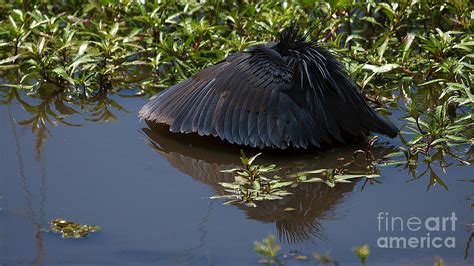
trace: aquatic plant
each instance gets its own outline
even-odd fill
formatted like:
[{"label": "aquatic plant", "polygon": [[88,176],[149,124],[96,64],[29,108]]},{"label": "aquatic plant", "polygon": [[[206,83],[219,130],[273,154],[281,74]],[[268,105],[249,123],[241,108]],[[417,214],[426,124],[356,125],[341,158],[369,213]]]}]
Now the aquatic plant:
[{"label": "aquatic plant", "polygon": [[317,263],[316,265],[319,265],[319,263],[323,265],[333,265],[338,266],[339,264],[339,262],[332,257],[327,253],[326,254],[322,254],[319,252],[315,252],[313,255],[313,256]]},{"label": "aquatic plant", "polygon": [[[267,258],[258,260],[259,263],[270,265],[273,264],[280,265],[284,265],[287,259],[290,259],[301,262],[297,265],[341,265],[338,261],[332,257],[328,253],[322,254],[316,250],[313,255],[313,260],[310,260],[307,256],[296,251],[292,251],[281,255],[279,252],[283,249],[280,245],[276,243],[274,235],[270,234],[268,236],[260,241],[254,241],[254,250],[259,254]],[[360,261],[361,265],[366,265],[366,261],[370,254],[370,249],[368,245],[357,246],[351,249]],[[446,264],[442,257],[436,256],[432,259],[434,260],[434,265],[438,265],[441,266]]]},{"label": "aquatic plant", "polygon": [[277,260],[278,253],[281,249],[281,246],[276,243],[275,240],[275,236],[271,234],[267,236],[267,237],[260,241],[255,241],[254,244],[254,248],[257,253],[261,255],[266,257],[268,259],[264,259],[258,261],[261,263],[272,264],[280,264],[282,263]]},{"label": "aquatic plant", "polygon": [[52,232],[61,234],[62,238],[82,238],[92,233],[99,231],[100,227],[93,225],[85,225],[75,222],[66,220],[61,218],[56,218],[58,219],[54,219],[50,222],[51,230]]},{"label": "aquatic plant", "polygon": [[[240,160],[243,167],[221,170],[222,173],[231,173],[235,174],[233,183],[221,182],[219,183],[225,190],[228,194],[213,196],[209,199],[226,199],[225,204],[243,204],[250,207],[257,207],[257,201],[272,200],[279,200],[292,194],[288,189],[295,188],[300,185],[306,183],[323,183],[331,187],[335,187],[337,183],[351,183],[351,179],[357,179],[364,178],[368,180],[377,182],[376,178],[381,177],[377,168],[377,161],[369,149],[375,143],[376,137],[369,142],[367,151],[360,150],[356,150],[352,159],[348,160],[338,167],[330,169],[318,169],[298,172],[282,177],[275,175],[269,177],[263,176],[276,171],[276,165],[272,164],[268,165],[259,165],[254,163],[260,153],[248,158],[242,149]],[[362,164],[365,170],[357,172],[348,168],[356,163],[356,158],[362,153],[364,157]],[[291,208],[284,211],[292,211]],[[341,158],[342,161],[347,158]]]},{"label": "aquatic plant", "polygon": [[248,206],[255,207],[257,206],[256,201],[269,200],[275,200],[280,199],[284,196],[290,195],[291,193],[281,188],[287,187],[293,184],[293,182],[285,180],[276,175],[270,178],[263,176],[263,174],[275,171],[275,165],[257,165],[253,164],[256,158],[262,154],[260,153],[248,158],[241,149],[241,156],[242,168],[238,168],[223,170],[220,172],[229,173],[235,173],[235,181],[232,183],[222,182],[220,183],[229,194],[218,196],[212,196],[211,199],[229,199],[223,203],[226,204],[244,204]]},{"label": "aquatic plant", "polygon": [[[378,160],[371,151],[373,147],[378,139],[376,136],[367,141],[367,145],[365,150],[354,150],[352,158],[339,158],[341,163],[338,167],[329,169],[320,169],[298,172],[289,176],[296,179],[296,182],[301,183],[324,183],[330,187],[335,187],[337,183],[350,183],[352,179],[356,179],[365,178],[366,182],[378,182],[377,179],[380,175],[380,171],[377,167],[381,160]],[[355,165],[358,166],[363,166],[362,169],[357,171],[350,168]]]},{"label": "aquatic plant", "polygon": [[442,259],[444,258],[439,257],[435,257],[434,266],[444,266],[446,265],[444,260]]},{"label": "aquatic plant", "polygon": [[362,246],[354,247],[353,250],[354,254],[359,258],[362,265],[366,265],[366,260],[370,253],[369,247],[368,245],[364,245]]}]

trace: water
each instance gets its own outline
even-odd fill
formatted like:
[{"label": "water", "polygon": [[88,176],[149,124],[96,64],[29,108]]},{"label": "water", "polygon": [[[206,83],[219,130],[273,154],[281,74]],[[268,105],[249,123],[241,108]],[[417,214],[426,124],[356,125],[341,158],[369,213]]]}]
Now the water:
[{"label": "water", "polygon": [[[0,210],[0,264],[62,264],[66,263],[99,264],[133,263],[138,264],[193,265],[256,265],[260,256],[253,251],[253,242],[272,234],[276,235],[284,253],[295,250],[310,256],[314,252],[328,253],[343,265],[358,264],[358,259],[351,251],[353,247],[368,244],[372,250],[368,260],[369,265],[433,265],[434,257],[439,256],[450,265],[473,265],[472,255],[464,258],[471,231],[466,225],[473,220],[468,197],[473,192],[470,183],[460,179],[472,179],[472,168],[453,165],[444,173],[439,168],[433,167],[448,186],[448,191],[438,185],[428,190],[429,174],[412,181],[407,170],[393,167],[382,168],[381,183],[369,184],[362,180],[349,184],[338,184],[333,190],[320,183],[299,187],[295,195],[278,202],[268,202],[255,209],[241,206],[228,206],[208,197],[224,192],[218,183],[233,177],[218,171],[239,164],[239,148],[196,139],[171,136],[150,129],[137,118],[137,112],[147,99],[114,97],[128,112],[113,112],[117,117],[116,121],[108,123],[85,122],[80,115],[75,115],[79,127],[61,125],[48,127],[50,134],[44,132],[44,139],[32,133],[30,126],[22,126],[16,123],[29,117],[17,100],[9,105],[0,105],[0,145],[1,149]],[[356,145],[323,153],[264,155],[257,163],[272,162],[283,168],[278,174],[336,166],[340,157],[350,158],[354,150],[361,148]],[[424,229],[414,232],[397,228],[392,232],[379,231],[377,217],[380,212],[407,220],[413,216],[423,219],[456,215],[455,231],[429,232]],[[455,238],[455,248],[377,248],[377,239],[387,235],[399,237],[422,237],[428,234],[432,237]],[[49,227],[49,221],[60,217],[86,224],[100,225],[102,230],[83,239],[61,239],[58,235],[43,231]],[[374,151],[379,156],[389,152],[399,145],[398,140],[383,139]],[[287,259],[285,264],[310,264]],[[291,212],[283,211],[287,207],[296,208]]]}]

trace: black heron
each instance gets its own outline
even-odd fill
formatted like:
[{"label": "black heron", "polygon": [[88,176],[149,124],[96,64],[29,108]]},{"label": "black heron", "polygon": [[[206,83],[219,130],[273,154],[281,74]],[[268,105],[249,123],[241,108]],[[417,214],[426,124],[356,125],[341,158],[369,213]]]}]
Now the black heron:
[{"label": "black heron", "polygon": [[373,131],[393,137],[397,136],[398,130],[392,123],[378,113],[367,104],[357,85],[349,76],[333,54],[313,41],[307,41],[307,35],[300,34],[293,25],[281,32],[278,41],[249,47],[246,51],[234,53],[218,63],[181,82],[158,94],[140,110],[140,117],[146,120],[168,125],[171,132],[196,133],[202,136],[214,136],[234,144],[263,148],[296,148],[325,147],[344,144],[364,138],[369,132]]}]

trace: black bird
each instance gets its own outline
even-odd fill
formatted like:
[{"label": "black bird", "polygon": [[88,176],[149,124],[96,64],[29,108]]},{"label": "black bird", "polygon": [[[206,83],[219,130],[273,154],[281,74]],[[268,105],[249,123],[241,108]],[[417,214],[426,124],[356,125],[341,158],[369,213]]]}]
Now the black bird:
[{"label": "black bird", "polygon": [[281,33],[278,41],[250,47],[246,51],[233,54],[216,64],[158,94],[140,110],[140,118],[168,125],[171,132],[196,133],[202,136],[214,136],[235,144],[264,148],[297,148],[324,147],[343,144],[359,140],[364,137],[371,131],[379,132],[393,138],[398,134],[398,129],[390,122],[372,109],[365,101],[356,84],[348,75],[342,66],[330,52],[310,41],[292,25]]}]

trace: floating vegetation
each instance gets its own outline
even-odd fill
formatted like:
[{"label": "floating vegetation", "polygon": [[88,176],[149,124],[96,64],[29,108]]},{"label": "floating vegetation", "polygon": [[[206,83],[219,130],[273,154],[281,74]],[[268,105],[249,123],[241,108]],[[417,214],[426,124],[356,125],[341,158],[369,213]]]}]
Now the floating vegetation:
[{"label": "floating vegetation", "polygon": [[285,259],[291,258],[289,259],[292,259],[298,261],[306,261],[308,260],[308,256],[298,253],[300,252],[295,251],[291,251],[288,253],[286,253],[281,256]]},{"label": "floating vegetation", "polygon": [[82,238],[90,234],[96,232],[100,230],[100,226],[90,225],[85,225],[59,218],[54,219],[50,222],[51,230],[52,232],[61,234],[62,238]]},{"label": "floating vegetation", "polygon": [[324,265],[336,265],[334,266],[340,265],[338,261],[333,258],[328,254],[321,254],[320,252],[316,252],[314,253],[313,254],[313,258],[319,263],[317,265],[321,264]]},{"label": "floating vegetation", "polygon": [[[337,183],[350,183],[352,179],[357,179],[361,178],[374,179],[381,176],[378,174],[343,174],[338,167],[337,169],[320,169],[308,171],[300,172],[294,175],[297,179],[298,182],[305,183],[324,183],[330,187],[335,187]],[[319,175],[319,177],[307,177],[310,175]]]},{"label": "floating vegetation", "polygon": [[439,257],[435,257],[434,266],[445,266],[446,264],[444,260],[442,259],[444,258]]},{"label": "floating vegetation", "polygon": [[[303,183],[323,183],[331,187],[335,187],[337,183],[351,183],[351,180],[365,178],[364,189],[366,182],[375,183],[381,182],[376,179],[380,177],[380,170],[376,167],[383,161],[377,159],[372,152],[373,147],[379,138],[375,136],[367,141],[367,145],[365,150],[358,150],[354,151],[352,158],[340,158],[339,160],[344,163],[336,168],[324,169],[319,169],[299,172],[289,176],[296,178],[296,182]],[[362,170],[357,171],[349,169],[352,166],[363,166]]]},{"label": "floating vegetation", "polygon": [[223,173],[236,173],[235,180],[233,183],[220,182],[220,184],[224,187],[226,192],[231,193],[220,196],[212,196],[211,199],[228,199],[223,204],[244,204],[251,207],[257,207],[256,201],[269,200],[275,200],[280,199],[284,196],[292,194],[283,188],[291,186],[295,182],[285,180],[276,175],[270,178],[263,176],[263,174],[270,173],[275,171],[275,165],[254,165],[253,163],[257,157],[261,155],[261,152],[249,158],[248,158],[242,150],[240,158],[243,166],[244,167],[225,170],[222,170]]},{"label": "floating vegetation", "polygon": [[[283,249],[280,245],[276,243],[274,235],[270,234],[268,236],[260,241],[254,241],[254,250],[260,255],[266,257],[257,261],[260,263],[270,265],[284,265],[287,260],[289,259],[300,262],[296,265],[333,265],[337,266],[341,264],[328,253],[322,254],[318,251],[314,252],[312,257],[302,254],[297,251],[293,251],[281,255],[279,252]],[[360,261],[361,265],[366,265],[366,261],[370,254],[370,247],[367,245],[357,246],[352,249],[353,252]],[[442,257],[436,256],[432,259],[434,260],[434,265],[441,266],[446,265]]]},{"label": "floating vegetation", "polygon": [[[303,263],[312,263],[308,265],[340,265],[338,261],[332,257],[328,253],[322,254],[319,252],[314,252],[312,257],[302,254],[296,251],[292,251],[284,254],[280,254],[282,247],[275,241],[275,237],[273,234],[269,234],[268,236],[260,241],[254,241],[254,250],[260,255],[266,257],[257,261],[260,263],[270,265],[284,265],[287,259],[289,259]],[[366,265],[366,260],[370,254],[370,250],[368,245],[363,245],[352,248],[352,250],[359,259],[362,265]],[[439,260],[436,256],[435,261]]]},{"label": "floating vegetation", "polygon": [[[257,201],[274,200],[279,200],[292,194],[288,189],[295,188],[304,183],[323,183],[331,187],[335,187],[337,183],[351,183],[351,180],[363,178],[372,182],[380,182],[375,179],[381,176],[377,167],[377,162],[375,158],[368,148],[367,151],[358,150],[354,152],[353,159],[336,168],[326,169],[319,169],[294,173],[283,178],[277,175],[270,177],[264,176],[277,170],[276,165],[272,164],[266,165],[253,164],[257,157],[261,155],[261,152],[249,158],[241,149],[241,158],[242,168],[236,168],[220,171],[224,173],[234,173],[234,183],[224,182],[219,183],[229,194],[220,195],[209,197],[212,199],[226,199],[225,204],[243,204],[250,207],[257,207]],[[348,167],[358,163],[359,154],[364,154],[363,163],[365,170],[364,172],[355,172],[348,169]],[[369,148],[375,143],[376,138],[369,141]],[[295,210],[290,207],[283,210],[290,212]]]},{"label": "floating vegetation", "polygon": [[271,234],[265,238],[260,241],[255,241],[254,244],[254,248],[257,253],[267,258],[259,260],[259,263],[272,264],[282,264],[277,259],[278,254],[281,249],[281,246],[276,243],[275,240],[275,236]]},{"label": "floating vegetation", "polygon": [[366,265],[366,261],[368,256],[369,256],[370,252],[369,246],[368,245],[364,245],[362,246],[354,247],[353,250],[354,254],[359,258],[362,265]]}]

